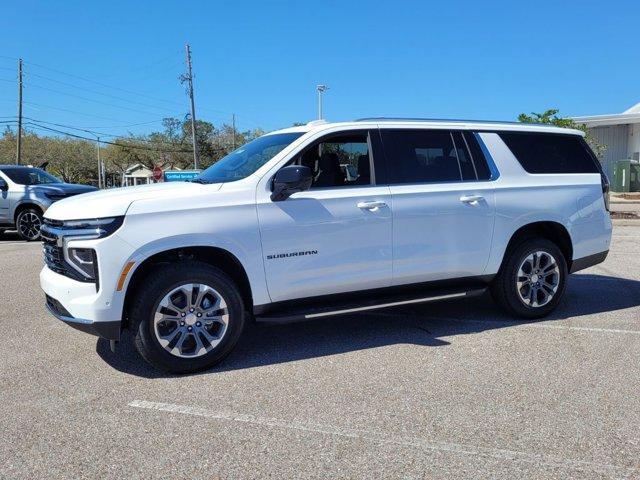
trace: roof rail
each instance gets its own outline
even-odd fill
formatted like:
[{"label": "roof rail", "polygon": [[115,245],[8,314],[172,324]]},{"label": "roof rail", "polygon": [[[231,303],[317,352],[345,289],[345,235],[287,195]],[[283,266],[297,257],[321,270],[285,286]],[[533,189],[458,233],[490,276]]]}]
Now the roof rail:
[{"label": "roof rail", "polygon": [[329,123],[324,119],[318,119],[320,120],[315,120],[311,121],[306,124],[308,126],[313,126],[325,124]]},{"label": "roof rail", "polygon": [[[523,124],[522,122],[514,121],[479,120],[463,119],[452,119],[430,118],[402,117],[369,117],[367,118],[361,118],[354,120],[355,122],[376,121],[404,121],[427,122],[441,122],[464,123],[475,123],[498,124]],[[529,123],[529,125],[538,125],[553,126],[548,124],[533,123]]]}]

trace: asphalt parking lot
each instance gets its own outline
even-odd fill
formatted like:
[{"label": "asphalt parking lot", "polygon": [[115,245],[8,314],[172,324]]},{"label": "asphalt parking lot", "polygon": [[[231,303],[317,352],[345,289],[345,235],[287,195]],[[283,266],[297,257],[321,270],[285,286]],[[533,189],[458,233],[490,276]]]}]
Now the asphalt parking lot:
[{"label": "asphalt parking lot", "polygon": [[115,355],[105,342],[69,328],[46,314],[37,276],[42,263],[39,243],[25,244],[9,233],[0,238],[0,406],[0,478],[262,478],[320,477],[327,478],[640,478],[640,226],[615,226],[611,253],[605,263],[571,276],[565,300],[553,316],[540,323],[518,323],[504,316],[487,297],[279,326],[259,324],[251,327],[237,349],[217,370],[182,378],[162,375],[146,366],[124,339]]}]

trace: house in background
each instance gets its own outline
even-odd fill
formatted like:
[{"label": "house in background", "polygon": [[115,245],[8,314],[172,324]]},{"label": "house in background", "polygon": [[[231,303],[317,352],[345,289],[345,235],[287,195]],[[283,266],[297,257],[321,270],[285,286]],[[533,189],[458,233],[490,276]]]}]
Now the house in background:
[{"label": "house in background", "polygon": [[124,173],[124,176],[122,186],[131,186],[154,183],[153,174],[152,170],[139,163],[129,167]]},{"label": "house in background", "polygon": [[602,144],[607,146],[602,162],[604,170],[609,179],[613,179],[614,166],[616,161],[624,159],[640,160],[640,102],[624,112],[617,114],[571,117],[576,123],[586,125],[592,137]]}]

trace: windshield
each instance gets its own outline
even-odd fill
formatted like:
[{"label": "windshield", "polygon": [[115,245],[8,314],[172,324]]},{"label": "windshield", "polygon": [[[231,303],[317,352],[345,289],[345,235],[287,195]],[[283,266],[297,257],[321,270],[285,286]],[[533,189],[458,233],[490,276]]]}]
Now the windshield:
[{"label": "windshield", "polygon": [[24,185],[36,185],[58,183],[63,183],[61,180],[50,174],[40,169],[31,167],[22,167],[18,168],[5,168],[1,171],[10,178],[10,180],[17,184]]},{"label": "windshield", "polygon": [[231,182],[243,179],[252,174],[295,140],[301,136],[304,132],[297,132],[293,133],[287,133],[267,135],[258,138],[246,144],[227,155],[202,172],[194,181],[202,183],[216,183]]}]

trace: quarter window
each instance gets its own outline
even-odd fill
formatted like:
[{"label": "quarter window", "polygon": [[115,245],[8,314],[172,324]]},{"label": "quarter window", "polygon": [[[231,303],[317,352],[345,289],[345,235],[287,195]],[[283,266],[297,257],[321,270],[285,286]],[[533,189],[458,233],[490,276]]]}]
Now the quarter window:
[{"label": "quarter window", "polygon": [[545,173],[549,174],[568,173],[600,173],[595,158],[586,143],[580,136],[567,134],[534,133],[524,132],[500,132],[499,135],[526,171],[535,174]]}]

